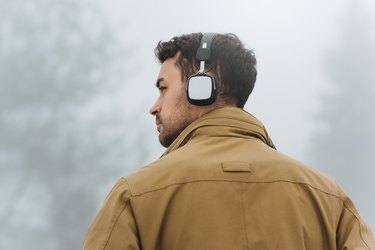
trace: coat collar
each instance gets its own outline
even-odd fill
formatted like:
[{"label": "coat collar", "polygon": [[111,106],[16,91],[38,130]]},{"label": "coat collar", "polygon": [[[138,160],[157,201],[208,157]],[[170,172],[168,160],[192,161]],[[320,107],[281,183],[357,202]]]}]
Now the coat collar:
[{"label": "coat collar", "polygon": [[[265,128],[261,122],[252,115],[245,111],[239,108],[229,107],[225,107],[211,111],[194,121],[190,125],[184,129],[171,145],[167,149],[162,156],[162,157],[185,145],[185,144],[196,137],[203,135],[215,136],[220,136],[249,137],[254,137],[259,139],[269,146],[275,149],[275,147]],[[217,130],[214,128],[208,128],[214,126],[226,127],[225,134],[223,134],[223,130]]]}]

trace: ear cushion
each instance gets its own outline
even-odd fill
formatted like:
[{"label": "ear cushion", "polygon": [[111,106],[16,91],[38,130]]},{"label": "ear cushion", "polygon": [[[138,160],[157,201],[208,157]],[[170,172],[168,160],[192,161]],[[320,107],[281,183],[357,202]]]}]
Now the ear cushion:
[{"label": "ear cushion", "polygon": [[211,76],[206,74],[197,74],[190,77],[189,77],[187,85],[187,98],[189,102],[190,103],[194,105],[200,106],[204,106],[212,104],[216,101],[216,88],[215,81],[214,77]]}]

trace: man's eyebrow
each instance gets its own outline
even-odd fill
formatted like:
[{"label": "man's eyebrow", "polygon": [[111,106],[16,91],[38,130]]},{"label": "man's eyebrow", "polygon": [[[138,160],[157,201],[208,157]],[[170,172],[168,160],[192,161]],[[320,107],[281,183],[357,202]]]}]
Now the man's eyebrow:
[{"label": "man's eyebrow", "polygon": [[160,78],[158,78],[155,85],[157,88],[160,88],[160,82],[164,80],[164,78],[162,77]]}]

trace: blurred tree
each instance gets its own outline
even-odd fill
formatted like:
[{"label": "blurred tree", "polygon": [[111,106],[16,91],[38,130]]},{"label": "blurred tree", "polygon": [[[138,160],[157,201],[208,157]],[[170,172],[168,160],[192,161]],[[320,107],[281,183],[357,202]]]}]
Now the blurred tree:
[{"label": "blurred tree", "polygon": [[372,27],[367,15],[361,5],[361,1],[349,1],[349,12],[342,24],[342,34],[341,43],[328,54],[325,65],[326,72],[333,86],[332,92],[324,95],[321,100],[321,111],[317,118],[321,126],[319,131],[315,133],[312,139],[311,157],[314,164],[336,179],[344,188],[354,200],[359,210],[371,227],[375,229],[375,200],[371,199],[373,187],[373,167],[375,160],[375,147],[373,143],[375,139],[375,72],[373,68],[375,64],[375,52],[374,27]]},{"label": "blurred tree", "polygon": [[[145,159],[146,147],[138,148],[137,153],[129,153],[137,139],[137,134],[129,135],[125,129],[131,127],[127,119],[132,119],[132,124],[137,124],[136,114],[125,117],[107,109],[99,111],[97,102],[116,91],[123,80],[123,73],[129,51],[120,46],[101,12],[94,1],[56,0],[16,0],[10,1],[0,0],[0,198],[3,202],[0,206],[0,249],[79,249],[88,226],[98,206],[97,192],[106,184],[122,174],[120,167],[124,168],[125,156],[128,166],[137,167]],[[133,154],[133,161],[128,160],[129,154]]]}]

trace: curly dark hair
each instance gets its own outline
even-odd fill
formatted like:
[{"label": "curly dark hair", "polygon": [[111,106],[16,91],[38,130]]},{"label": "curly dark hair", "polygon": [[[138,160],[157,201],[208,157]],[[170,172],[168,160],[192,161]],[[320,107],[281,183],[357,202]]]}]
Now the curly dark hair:
[{"label": "curly dark hair", "polygon": [[[257,75],[256,64],[257,62],[253,51],[245,48],[243,44],[235,34],[217,34],[215,37],[211,46],[211,57],[207,67],[211,75],[215,76],[217,92],[217,97],[226,102],[231,103],[235,103],[237,107],[243,108],[248,98],[254,87]],[[199,68],[199,63],[196,59],[196,53],[199,47],[203,33],[193,33],[174,37],[170,41],[164,42],[160,41],[154,51],[157,58],[162,63],[166,60],[175,56],[179,53],[177,64],[182,73],[182,79],[185,83],[189,77],[197,72]]]}]

